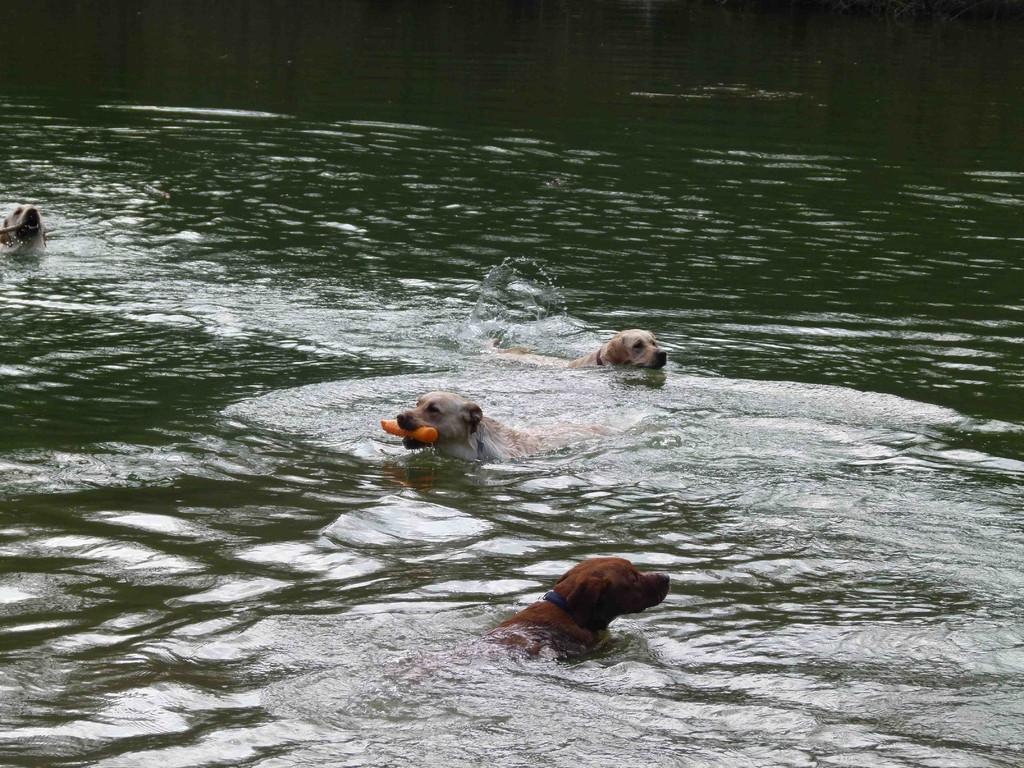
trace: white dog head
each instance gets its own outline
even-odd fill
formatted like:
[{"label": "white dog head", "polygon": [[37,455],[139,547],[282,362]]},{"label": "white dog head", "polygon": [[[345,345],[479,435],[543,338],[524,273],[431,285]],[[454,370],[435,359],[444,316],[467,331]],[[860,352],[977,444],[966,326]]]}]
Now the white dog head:
[{"label": "white dog head", "polygon": [[33,205],[20,205],[4,218],[0,233],[0,249],[12,253],[28,253],[42,251],[46,246],[46,229],[38,209]]}]

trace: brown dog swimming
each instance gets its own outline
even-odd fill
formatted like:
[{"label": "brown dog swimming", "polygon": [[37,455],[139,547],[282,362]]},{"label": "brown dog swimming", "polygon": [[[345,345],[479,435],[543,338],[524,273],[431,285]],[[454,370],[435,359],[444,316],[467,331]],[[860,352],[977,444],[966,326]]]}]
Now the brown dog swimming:
[{"label": "brown dog swimming", "polygon": [[641,612],[662,602],[668,593],[669,576],[655,572],[641,573],[626,559],[615,557],[603,557],[585,560],[565,573],[542,599],[506,620],[483,636],[486,641],[519,648],[531,655],[538,655],[546,649],[561,658],[580,656],[600,644],[601,634],[613,619],[620,615]]}]

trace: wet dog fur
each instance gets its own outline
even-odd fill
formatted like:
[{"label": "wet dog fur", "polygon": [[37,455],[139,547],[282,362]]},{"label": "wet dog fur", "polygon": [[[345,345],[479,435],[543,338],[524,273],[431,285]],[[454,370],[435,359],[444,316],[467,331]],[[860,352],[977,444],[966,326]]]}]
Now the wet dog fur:
[{"label": "wet dog fur", "polygon": [[[404,430],[411,431],[423,426],[430,426],[437,430],[438,438],[432,446],[452,456],[468,461],[483,461],[519,457],[545,449],[551,449],[575,440],[612,433],[612,429],[600,424],[554,426],[539,430],[524,431],[514,429],[484,415],[481,406],[455,393],[435,390],[420,397],[415,408],[399,413],[396,417],[397,424]],[[403,443],[409,449],[424,448],[428,445],[410,438],[404,438]]]},{"label": "wet dog fur", "polygon": [[45,249],[47,241],[46,229],[37,207],[33,205],[19,205],[4,218],[0,232],[0,251],[13,254],[18,253],[22,254],[39,252]]},{"label": "wet dog fur", "polygon": [[[396,420],[400,428],[411,431],[423,426],[429,426],[438,430],[438,438],[432,445],[445,453],[469,461],[498,459],[522,456],[540,449],[544,441],[538,436],[511,428],[485,416],[479,405],[457,394],[443,391],[433,391],[419,398],[416,407],[398,414]],[[411,449],[426,447],[426,444],[405,437],[404,446]]]},{"label": "wet dog fur", "polygon": [[641,612],[662,602],[668,594],[669,577],[663,573],[638,571],[629,560],[616,557],[603,557],[585,560],[566,572],[543,598],[498,625],[483,636],[483,640],[519,649],[532,656],[548,653],[561,658],[578,656],[595,649],[603,640],[605,631],[612,620],[621,615]]},{"label": "wet dog fur", "polygon": [[547,365],[553,365],[573,367],[622,366],[656,369],[662,369],[667,364],[667,352],[660,347],[652,332],[641,329],[627,329],[619,332],[597,349],[582,357],[569,361],[534,353],[522,348],[503,349],[495,348],[495,352],[524,361]]},{"label": "wet dog fur", "polygon": [[568,363],[569,367],[582,367],[608,365],[660,369],[664,367],[667,361],[667,354],[659,345],[652,332],[641,329],[627,329],[617,333],[597,350]]}]

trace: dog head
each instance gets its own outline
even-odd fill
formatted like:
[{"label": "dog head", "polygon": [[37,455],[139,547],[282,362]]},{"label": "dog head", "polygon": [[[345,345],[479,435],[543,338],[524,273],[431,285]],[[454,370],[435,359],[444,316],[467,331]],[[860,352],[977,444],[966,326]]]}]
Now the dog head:
[{"label": "dog head", "polygon": [[564,598],[574,621],[580,626],[593,632],[604,630],[613,619],[620,615],[640,612],[663,601],[668,592],[669,578],[666,574],[653,572],[641,573],[628,560],[614,557],[587,559],[569,570],[556,583],[553,590]]},{"label": "dog head", "polygon": [[648,331],[640,329],[628,329],[619,332],[600,348],[600,358],[602,363],[610,365],[624,365],[647,368],[659,369],[664,367],[667,361],[667,353],[661,349],[654,335]]},{"label": "dog head", "polygon": [[4,218],[0,233],[0,246],[11,251],[28,252],[45,248],[46,242],[46,230],[38,210],[35,205],[20,205]]},{"label": "dog head", "polygon": [[[442,391],[434,391],[420,397],[415,408],[396,415],[396,421],[402,429],[413,430],[423,426],[429,426],[438,430],[438,442],[456,442],[465,441],[476,432],[483,418],[481,406],[454,393]],[[405,448],[422,448],[427,444],[405,437],[404,442]]]}]

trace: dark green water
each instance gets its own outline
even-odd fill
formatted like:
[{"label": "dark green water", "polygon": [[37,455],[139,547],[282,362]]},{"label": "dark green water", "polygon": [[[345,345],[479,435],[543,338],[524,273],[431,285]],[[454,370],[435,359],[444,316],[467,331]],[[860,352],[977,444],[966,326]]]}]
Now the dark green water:
[{"label": "dark green water", "polygon": [[[1,61],[3,209],[36,202],[52,234],[43,256],[0,256],[0,761],[13,766],[377,765],[1014,766],[1024,761],[1024,491],[1021,126],[1024,121],[1024,28],[763,14],[670,2],[313,2],[57,4],[23,8]],[[613,553],[673,578],[663,605],[612,624],[614,643],[581,663],[490,658],[466,649],[478,635],[540,595],[572,562]],[[437,387],[458,390],[510,425],[604,421],[616,434],[523,459],[476,466],[401,448],[376,425]],[[664,373],[535,367],[493,355],[490,339],[566,358],[584,354],[621,327],[649,327],[671,352]]]}]

